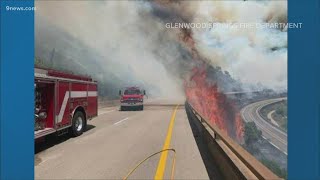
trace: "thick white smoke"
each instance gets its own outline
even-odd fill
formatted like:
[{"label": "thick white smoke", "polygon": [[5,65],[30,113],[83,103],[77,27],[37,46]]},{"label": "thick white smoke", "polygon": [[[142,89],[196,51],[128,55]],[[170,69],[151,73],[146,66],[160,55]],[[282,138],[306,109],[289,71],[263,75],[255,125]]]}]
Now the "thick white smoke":
[{"label": "thick white smoke", "polygon": [[[287,89],[287,32],[284,32],[280,29],[254,28],[225,28],[220,26],[209,31],[195,34],[197,45],[200,51],[210,59],[213,64],[219,65],[224,69],[228,70],[235,77],[246,83],[259,83],[270,88],[277,89]],[[252,23],[275,22],[285,22],[287,10],[286,5],[286,1],[270,2],[263,2],[251,1],[247,2],[227,1],[213,2],[211,6],[206,6],[212,8],[209,12],[210,17],[212,17],[211,21],[225,23],[231,22],[236,23]]]},{"label": "thick white smoke", "polygon": [[[192,29],[195,45],[199,53],[207,58],[213,65],[222,67],[222,69],[229,71],[232,76],[247,84],[262,84],[263,86],[277,90],[283,90],[287,89],[287,34],[286,29],[254,28],[230,28],[225,25],[229,23],[273,23],[278,22],[283,23],[287,23],[287,1],[195,1],[190,2],[181,2],[174,7],[191,22],[203,23],[210,22],[217,23],[214,29]],[[183,9],[180,7],[189,7]]]},{"label": "thick white smoke", "polygon": [[[38,33],[46,36],[44,32],[53,27],[57,28],[69,34],[75,39],[79,40],[88,47],[87,51],[98,54],[103,58],[96,61],[89,59],[86,63],[96,63],[106,72],[112,72],[113,76],[124,81],[123,86],[129,86],[137,80],[143,84],[155,95],[171,98],[183,96],[181,73],[172,74],[177,68],[180,61],[185,59],[178,47],[176,30],[166,29],[164,22],[154,16],[152,3],[145,1],[36,1],[36,30],[39,29]],[[198,53],[207,58],[212,65],[221,66],[223,70],[229,71],[232,76],[247,84],[261,84],[266,87],[283,90],[287,88],[287,31],[278,29],[233,29],[220,26],[218,28],[206,29],[192,29],[192,35]],[[237,23],[252,22],[256,23],[265,22],[287,22],[287,1],[180,1],[176,3],[168,3],[163,6],[176,13],[183,19],[192,22],[200,22]],[[52,41],[48,48],[63,49],[62,43],[69,43],[76,47],[76,42],[65,42],[58,36],[52,39],[38,39],[38,47]],[[76,52],[68,52],[68,56],[73,56],[75,61],[77,61],[76,55],[81,56],[84,52],[80,50]],[[101,79],[111,79],[103,73],[99,73],[97,77]],[[86,64],[75,62],[85,68]]]},{"label": "thick white smoke", "polygon": [[[107,71],[111,72],[116,76],[126,82],[122,86],[130,86],[134,85],[132,79],[142,82],[147,90],[151,91],[152,95],[170,98],[183,97],[182,83],[181,79],[169,73],[161,62],[163,57],[168,62],[174,62],[179,57],[179,53],[175,49],[175,45],[168,35],[163,36],[169,40],[159,43],[160,36],[165,34],[166,30],[161,22],[154,20],[151,14],[151,8],[147,2],[131,1],[48,1],[36,1],[37,8],[36,15],[36,27],[41,26],[41,23],[45,22],[66,32],[89,47],[88,52],[92,49],[105,59],[98,62],[99,66]],[[47,31],[45,26],[41,31]],[[89,58],[87,63],[91,63]],[[114,65],[111,68],[110,63]],[[52,38],[51,41],[56,41]]]}]

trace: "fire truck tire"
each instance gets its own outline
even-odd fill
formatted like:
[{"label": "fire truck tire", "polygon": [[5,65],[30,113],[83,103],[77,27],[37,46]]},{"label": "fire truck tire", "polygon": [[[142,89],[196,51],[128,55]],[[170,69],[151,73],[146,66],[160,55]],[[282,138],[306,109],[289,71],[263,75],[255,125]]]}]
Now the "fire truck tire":
[{"label": "fire truck tire", "polygon": [[142,110],[143,112],[144,107],[142,104],[140,107],[141,112]]},{"label": "fire truck tire", "polygon": [[74,116],[72,121],[71,134],[72,136],[77,137],[75,136],[80,136],[83,132],[85,127],[85,123],[86,124],[84,115],[81,111],[77,111]]},{"label": "fire truck tire", "polygon": [[120,111],[125,111],[127,109],[123,106],[120,106]]}]

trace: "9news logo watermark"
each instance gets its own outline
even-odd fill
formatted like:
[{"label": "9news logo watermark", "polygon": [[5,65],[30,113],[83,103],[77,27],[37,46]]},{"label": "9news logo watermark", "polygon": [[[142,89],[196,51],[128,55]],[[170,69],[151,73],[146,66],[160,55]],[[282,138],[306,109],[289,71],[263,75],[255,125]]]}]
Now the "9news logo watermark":
[{"label": "9news logo watermark", "polygon": [[19,6],[6,6],[6,11],[35,11],[36,9],[36,7],[32,6],[25,6],[27,7]]}]

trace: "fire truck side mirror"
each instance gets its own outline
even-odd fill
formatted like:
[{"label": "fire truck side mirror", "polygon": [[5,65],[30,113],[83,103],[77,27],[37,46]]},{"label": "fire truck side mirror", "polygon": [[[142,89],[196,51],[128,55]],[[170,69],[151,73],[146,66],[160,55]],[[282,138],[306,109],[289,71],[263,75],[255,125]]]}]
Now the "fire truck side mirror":
[{"label": "fire truck side mirror", "polygon": [[146,95],[146,91],[144,90],[143,89],[143,94]]},{"label": "fire truck side mirror", "polygon": [[41,112],[40,114],[39,112],[38,118],[41,119],[46,119],[47,117],[47,113],[45,112]]},{"label": "fire truck side mirror", "polygon": [[119,96],[123,95],[122,94],[121,90],[119,90]]}]

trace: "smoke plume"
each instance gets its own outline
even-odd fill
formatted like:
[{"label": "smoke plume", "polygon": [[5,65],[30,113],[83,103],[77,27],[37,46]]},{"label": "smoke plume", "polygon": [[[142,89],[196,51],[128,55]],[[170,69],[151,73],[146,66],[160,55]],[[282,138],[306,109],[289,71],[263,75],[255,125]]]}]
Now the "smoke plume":
[{"label": "smoke plume", "polygon": [[100,84],[105,84],[107,88],[111,86],[115,90],[111,92],[115,94],[119,88],[127,86],[132,86],[136,85],[144,87],[147,91],[149,95],[170,98],[176,98],[183,97],[183,88],[182,84],[183,72],[188,64],[185,60],[189,58],[180,53],[184,50],[176,40],[176,33],[167,31],[161,21],[153,17],[152,12],[152,8],[148,2],[130,1],[126,2],[122,1],[65,1],[61,2],[57,1],[37,1],[36,22],[36,53],[38,57],[50,59],[50,54],[53,49],[55,54],[53,62],[59,61],[59,55],[64,56],[64,61],[68,61],[76,66],[82,66],[81,71],[91,75],[99,80]]},{"label": "smoke plume", "polygon": [[188,22],[203,23],[211,22],[216,24],[215,28],[199,29],[194,28],[191,33],[194,41],[195,47],[200,55],[206,58],[211,65],[215,66],[219,66],[228,71],[231,75],[245,84],[261,84],[265,87],[277,90],[287,90],[287,29],[253,28],[233,28],[222,26],[228,23],[287,23],[287,1],[180,1],[176,2],[172,1],[163,5],[176,12]]}]

